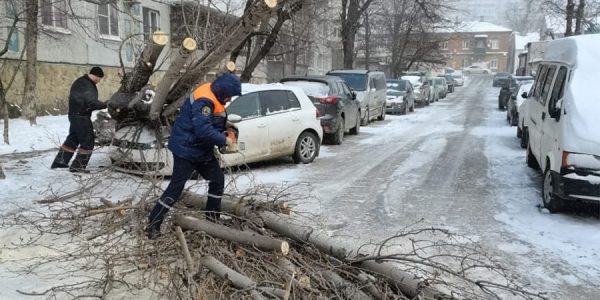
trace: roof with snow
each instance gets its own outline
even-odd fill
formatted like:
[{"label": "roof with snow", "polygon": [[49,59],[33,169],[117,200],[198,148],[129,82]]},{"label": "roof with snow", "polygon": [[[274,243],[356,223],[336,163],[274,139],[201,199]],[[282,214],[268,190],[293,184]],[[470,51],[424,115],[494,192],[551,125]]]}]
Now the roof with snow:
[{"label": "roof with snow", "polygon": [[535,32],[533,33],[529,33],[525,35],[518,34],[515,34],[515,49],[521,50],[525,49],[525,47],[528,43],[533,42],[540,41],[540,37],[539,33]]},{"label": "roof with snow", "polygon": [[501,32],[512,32],[512,30],[508,28],[496,25],[488,22],[473,21],[471,22],[463,22],[459,23],[453,27],[441,29],[440,32],[450,32],[471,33],[478,33]]}]

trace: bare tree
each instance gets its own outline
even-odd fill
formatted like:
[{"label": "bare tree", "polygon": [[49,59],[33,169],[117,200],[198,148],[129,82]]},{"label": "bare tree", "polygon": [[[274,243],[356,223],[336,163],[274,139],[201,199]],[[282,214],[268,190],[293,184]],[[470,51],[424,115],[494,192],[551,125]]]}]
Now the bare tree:
[{"label": "bare tree", "polygon": [[569,36],[573,35],[572,25],[575,12],[575,7],[574,0],[567,0],[566,13],[566,27],[565,36]]},{"label": "bare tree", "polygon": [[582,26],[584,21],[585,1],[586,0],[579,0],[579,4],[576,11],[576,15],[575,20],[576,18],[575,27],[575,35],[579,35],[583,34],[583,30]]},{"label": "bare tree", "polygon": [[373,1],[371,0],[341,0],[342,6],[342,10],[340,18],[341,24],[341,29],[343,52],[344,68],[353,68],[354,58],[354,50],[357,32],[361,25],[360,21],[365,12]]},{"label": "bare tree", "polygon": [[37,124],[36,119],[37,115],[36,108],[36,96],[37,74],[37,50],[38,28],[38,17],[39,5],[38,0],[26,0],[26,9],[27,13],[26,28],[26,47],[27,59],[25,73],[24,95],[22,109],[23,107],[23,114],[29,121],[31,125]]}]

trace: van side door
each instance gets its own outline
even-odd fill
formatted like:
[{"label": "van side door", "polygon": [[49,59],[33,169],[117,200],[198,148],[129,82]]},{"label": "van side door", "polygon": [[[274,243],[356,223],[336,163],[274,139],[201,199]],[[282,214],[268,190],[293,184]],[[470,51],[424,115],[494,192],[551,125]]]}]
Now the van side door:
[{"label": "van side door", "polygon": [[531,120],[533,129],[532,131],[530,127],[530,136],[532,143],[532,153],[538,158],[538,162],[542,165],[541,147],[541,143],[543,132],[543,123],[547,116],[547,112],[546,107],[553,82],[557,69],[557,65],[548,65],[545,69],[546,72],[542,71],[540,78],[540,85],[536,85],[535,97],[537,101]]},{"label": "van side door", "polygon": [[560,66],[553,84],[549,99],[546,106],[544,107],[545,117],[542,121],[543,122],[542,129],[541,148],[542,168],[546,168],[544,156],[550,157],[551,166],[554,171],[560,172],[560,168],[562,163],[562,147],[561,147],[563,140],[562,133],[563,135],[562,127],[560,126],[564,96],[567,85],[568,68],[565,66]]}]

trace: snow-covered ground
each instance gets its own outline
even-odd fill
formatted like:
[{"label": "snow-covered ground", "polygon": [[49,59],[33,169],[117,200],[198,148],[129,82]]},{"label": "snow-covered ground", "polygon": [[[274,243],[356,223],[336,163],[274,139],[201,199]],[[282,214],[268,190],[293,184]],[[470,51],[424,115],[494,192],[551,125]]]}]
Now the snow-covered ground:
[{"label": "snow-covered ground", "polygon": [[[539,174],[527,168],[522,150],[515,136],[516,129],[507,125],[505,113],[495,110],[498,88],[492,88],[490,78],[483,77],[469,81],[446,99],[405,116],[388,116],[386,120],[361,128],[360,136],[347,136],[342,146],[322,146],[320,157],[310,165],[293,165],[288,159],[255,165],[252,172],[239,172],[228,176],[228,191],[243,190],[260,185],[299,185],[305,188],[293,190],[302,194],[296,204],[298,210],[317,214],[333,234],[353,237],[361,241],[378,240],[422,218],[423,224],[446,227],[478,241],[502,262],[511,267],[523,283],[530,283],[535,289],[548,291],[551,299],[594,299],[600,291],[600,223],[595,212],[586,211],[591,207],[576,208],[561,214],[550,214],[539,208],[541,179]],[[6,212],[15,209],[15,203],[27,207],[34,200],[42,199],[51,190],[58,193],[71,190],[81,184],[81,178],[63,170],[53,172],[49,169],[56,148],[68,133],[68,122],[65,116],[38,118],[38,126],[32,127],[24,120],[12,120],[10,128],[11,145],[0,145],[0,161],[8,178],[0,181],[0,210]],[[1,230],[0,235],[0,299],[32,299],[14,290],[42,290],[55,282],[49,270],[45,273],[18,275],[14,271],[15,265],[8,260],[47,254],[47,249],[8,249],[10,242],[20,240],[20,232]],[[113,172],[110,177],[119,184],[108,189],[92,191],[115,199],[126,197],[143,184],[141,178]],[[106,149],[101,148],[93,155],[91,168],[97,170],[110,165]],[[194,188],[202,192],[207,188],[203,182],[189,181]]]}]

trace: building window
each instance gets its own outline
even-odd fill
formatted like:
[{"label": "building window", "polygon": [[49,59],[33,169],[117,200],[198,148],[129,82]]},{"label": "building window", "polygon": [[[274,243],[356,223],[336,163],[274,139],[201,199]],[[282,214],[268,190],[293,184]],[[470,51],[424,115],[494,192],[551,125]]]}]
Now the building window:
[{"label": "building window", "polygon": [[18,52],[19,50],[19,35],[17,30],[14,30],[11,35],[9,39],[8,48],[8,50],[14,52]]},{"label": "building window", "polygon": [[463,42],[463,49],[469,49],[470,47],[470,40],[466,39],[464,39]]},{"label": "building window", "polygon": [[492,59],[490,61],[490,68],[493,69],[497,69],[498,62],[496,58]]},{"label": "building window", "polygon": [[118,12],[116,7],[107,3],[105,4],[98,4],[98,17],[99,33],[106,36],[119,37],[118,28]]},{"label": "building window", "polygon": [[40,6],[42,24],[53,27],[62,28],[66,29],[67,26],[66,4],[65,0],[41,0]]},{"label": "building window", "polygon": [[152,36],[152,34],[160,29],[160,15],[158,11],[154,10],[144,7],[143,10],[143,26],[144,36],[147,40],[148,39]]},{"label": "building window", "polygon": [[493,49],[499,49],[499,41],[497,40],[490,40],[490,48]]},{"label": "building window", "polygon": [[440,44],[442,45],[440,46],[442,50],[447,50],[448,48],[448,41],[444,41]]}]

